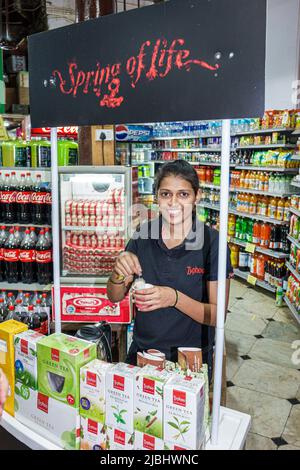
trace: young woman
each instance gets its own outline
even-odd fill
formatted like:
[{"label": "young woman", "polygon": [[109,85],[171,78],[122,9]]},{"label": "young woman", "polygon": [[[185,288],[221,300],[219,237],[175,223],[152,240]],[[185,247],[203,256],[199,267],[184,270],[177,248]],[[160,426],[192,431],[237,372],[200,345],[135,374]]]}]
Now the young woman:
[{"label": "young woman", "polygon": [[[196,205],[201,196],[197,173],[190,164],[182,160],[163,164],[156,177],[156,191],[160,214],[159,218],[143,224],[126,246],[126,251],[120,254],[108,282],[108,297],[113,302],[121,301],[131,287],[134,278],[142,276],[146,282],[152,284],[152,288],[134,292],[134,298],[137,307],[132,344],[127,357],[127,363],[135,364],[137,351],[143,351],[150,348],[158,349],[166,354],[167,359],[177,361],[177,347],[201,347],[203,354],[203,361],[208,363],[211,378],[213,357],[214,329],[216,324],[217,306],[218,250],[218,232],[201,223],[196,216]],[[230,258],[227,252],[227,276],[231,274]],[[227,303],[229,294],[229,279],[227,285]]]}]

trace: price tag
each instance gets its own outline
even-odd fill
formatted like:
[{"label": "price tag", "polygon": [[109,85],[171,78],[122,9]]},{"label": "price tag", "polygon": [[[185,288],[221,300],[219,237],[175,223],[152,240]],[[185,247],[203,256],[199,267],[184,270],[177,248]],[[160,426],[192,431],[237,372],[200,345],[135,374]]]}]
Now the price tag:
[{"label": "price tag", "polygon": [[257,246],[251,243],[247,243],[246,246],[245,251],[249,253],[252,253],[252,255],[255,251],[256,247]]},{"label": "price tag", "polygon": [[255,286],[257,281],[257,278],[251,275],[248,275],[247,282],[252,285]]}]

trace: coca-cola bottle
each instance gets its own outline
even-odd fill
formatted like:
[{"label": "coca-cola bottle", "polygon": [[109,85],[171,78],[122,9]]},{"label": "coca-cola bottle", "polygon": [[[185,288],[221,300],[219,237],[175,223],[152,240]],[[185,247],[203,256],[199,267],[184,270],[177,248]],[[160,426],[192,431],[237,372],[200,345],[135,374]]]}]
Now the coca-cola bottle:
[{"label": "coca-cola bottle", "polygon": [[42,300],[38,298],[36,302],[35,313],[39,316],[41,324],[41,328],[40,333],[47,335],[49,334],[49,320],[47,310],[46,308],[42,307]]},{"label": "coca-cola bottle", "polygon": [[37,233],[36,235],[35,229],[34,227],[30,227],[30,237],[34,244],[36,244],[38,240]]},{"label": "coca-cola bottle", "polygon": [[20,246],[19,258],[20,260],[20,280],[25,284],[31,284],[36,281],[36,277],[35,246],[34,242],[30,239],[30,231],[28,228],[25,232],[25,236]]},{"label": "coca-cola bottle", "polygon": [[34,306],[32,305],[31,304],[28,308],[28,315],[30,320],[29,323],[29,328],[34,331],[39,332],[41,331],[41,320],[39,316],[34,310]]},{"label": "coca-cola bottle", "polygon": [[17,241],[14,235],[14,229],[12,228],[4,246],[4,257],[5,269],[6,281],[9,283],[18,283],[19,279],[19,246]]},{"label": "coca-cola bottle", "polygon": [[52,235],[49,228],[45,228],[45,236],[50,245],[52,246]]},{"label": "coca-cola bottle", "polygon": [[0,235],[0,282],[6,281],[5,280],[5,274],[4,255],[4,248],[5,242],[7,238],[7,233],[4,226],[1,226]]},{"label": "coca-cola bottle", "polygon": [[34,184],[31,196],[32,208],[32,221],[34,224],[41,225],[45,223],[45,204],[46,194],[45,189],[42,183],[40,173],[36,177],[36,181]]},{"label": "coca-cola bottle", "polygon": [[52,196],[51,183],[48,183],[50,184],[46,187],[45,204],[45,222],[49,225],[53,224],[52,223]]},{"label": "coca-cola bottle", "polygon": [[15,306],[15,297],[13,293],[14,292],[9,292],[7,296],[7,305],[8,307],[12,305],[13,306]]},{"label": "coca-cola bottle", "polygon": [[24,224],[31,223],[31,189],[26,186],[25,174],[21,174],[21,177],[16,197],[17,213],[18,222]]},{"label": "coca-cola bottle", "polygon": [[7,315],[8,311],[7,313],[7,308],[4,303],[4,299],[2,298],[0,298],[0,323],[6,320]]},{"label": "coca-cola bottle", "polygon": [[2,193],[4,185],[4,182],[1,171],[0,174],[0,220],[2,223],[3,219],[3,212],[2,197]]},{"label": "coca-cola bottle", "polygon": [[3,211],[3,221],[11,224],[16,222],[16,188],[11,184],[10,175],[5,173],[5,178],[3,188],[1,195],[1,199]]},{"label": "coca-cola bottle", "polygon": [[52,259],[52,246],[46,238],[44,230],[41,230],[36,247],[36,254],[37,276],[37,281],[41,284],[47,284],[51,283],[53,278]]}]

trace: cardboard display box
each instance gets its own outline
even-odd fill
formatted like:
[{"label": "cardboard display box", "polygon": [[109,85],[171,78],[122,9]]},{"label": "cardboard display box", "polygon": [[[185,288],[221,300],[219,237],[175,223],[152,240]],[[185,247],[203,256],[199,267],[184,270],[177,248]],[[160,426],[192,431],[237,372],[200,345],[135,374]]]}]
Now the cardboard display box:
[{"label": "cardboard display box", "polygon": [[37,390],[37,343],[45,336],[41,334],[31,330],[27,330],[19,334],[14,337],[15,353],[15,367],[16,389],[17,391],[17,383],[25,385],[34,390]]}]

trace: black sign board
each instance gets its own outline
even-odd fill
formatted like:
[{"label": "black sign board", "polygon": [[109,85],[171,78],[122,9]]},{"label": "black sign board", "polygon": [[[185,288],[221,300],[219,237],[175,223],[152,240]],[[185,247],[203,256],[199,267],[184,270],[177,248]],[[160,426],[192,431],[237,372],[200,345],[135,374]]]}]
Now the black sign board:
[{"label": "black sign board", "polygon": [[30,97],[32,123],[33,127],[127,123],[251,117],[261,115],[264,110],[265,78],[266,8],[266,0],[171,0],[164,3],[104,17],[30,36],[29,45]]}]

